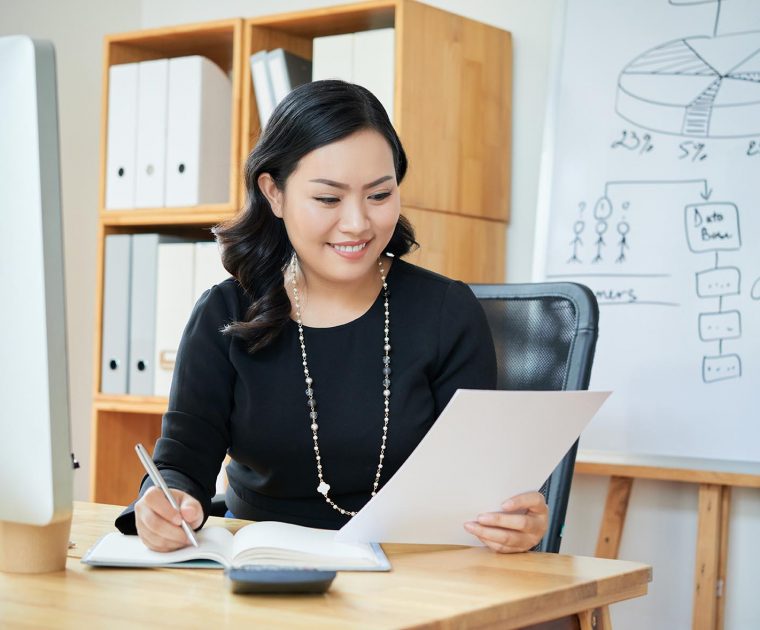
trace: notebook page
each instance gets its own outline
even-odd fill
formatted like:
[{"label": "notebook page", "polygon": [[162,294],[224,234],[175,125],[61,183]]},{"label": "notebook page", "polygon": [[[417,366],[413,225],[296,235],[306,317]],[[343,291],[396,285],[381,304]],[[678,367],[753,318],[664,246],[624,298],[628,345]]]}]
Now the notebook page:
[{"label": "notebook page", "polygon": [[162,566],[197,559],[209,559],[225,564],[232,553],[233,535],[222,527],[209,527],[195,533],[200,548],[190,546],[170,552],[159,552],[148,549],[137,535],[126,535],[116,532],[109,533],[100,539],[88,552],[81,561],[88,564],[108,566]]},{"label": "notebook page", "polygon": [[335,531],[305,527],[286,523],[271,521],[264,521],[245,526],[236,533],[233,544],[233,557],[235,559],[249,548],[280,549],[296,553],[286,555],[301,555],[312,558],[324,558],[330,560],[341,560],[349,563],[355,561],[365,565],[378,565],[375,552],[371,546],[363,543],[343,543],[334,541]]}]

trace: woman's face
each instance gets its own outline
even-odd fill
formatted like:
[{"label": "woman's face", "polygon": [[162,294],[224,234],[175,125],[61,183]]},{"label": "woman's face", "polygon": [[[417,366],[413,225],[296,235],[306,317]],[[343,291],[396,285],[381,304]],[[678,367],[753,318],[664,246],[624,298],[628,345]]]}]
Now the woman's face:
[{"label": "woman's face", "polygon": [[269,199],[274,213],[283,220],[290,240],[299,258],[299,263],[306,274],[315,274],[324,280],[340,283],[362,280],[370,274],[377,274],[377,259],[384,251],[394,231],[400,212],[400,202],[392,151],[384,136],[373,130],[363,130],[331,144],[319,148],[304,156],[286,182],[284,191],[277,191],[268,175],[261,175],[260,186]]}]

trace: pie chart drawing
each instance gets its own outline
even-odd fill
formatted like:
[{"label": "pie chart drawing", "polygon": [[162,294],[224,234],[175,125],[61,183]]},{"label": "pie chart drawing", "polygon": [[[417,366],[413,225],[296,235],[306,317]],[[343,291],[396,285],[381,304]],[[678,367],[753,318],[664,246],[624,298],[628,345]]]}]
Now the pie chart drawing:
[{"label": "pie chart drawing", "polygon": [[705,138],[734,138],[760,134],[760,30],[714,37],[698,36],[683,38],[660,45],[638,56],[623,69],[618,78],[616,111],[625,119],[642,127],[667,134]]}]

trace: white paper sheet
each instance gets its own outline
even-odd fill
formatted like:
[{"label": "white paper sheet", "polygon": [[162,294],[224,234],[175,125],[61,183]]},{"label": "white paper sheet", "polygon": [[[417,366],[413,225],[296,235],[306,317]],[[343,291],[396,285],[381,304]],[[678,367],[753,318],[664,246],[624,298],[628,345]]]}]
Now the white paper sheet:
[{"label": "white paper sheet", "polygon": [[480,512],[499,511],[502,501],[519,493],[539,489],[611,392],[569,391],[536,392],[468,390],[458,390],[416,450],[381,490],[335,535],[338,541],[481,545],[480,541],[464,529],[464,522],[475,520]]}]

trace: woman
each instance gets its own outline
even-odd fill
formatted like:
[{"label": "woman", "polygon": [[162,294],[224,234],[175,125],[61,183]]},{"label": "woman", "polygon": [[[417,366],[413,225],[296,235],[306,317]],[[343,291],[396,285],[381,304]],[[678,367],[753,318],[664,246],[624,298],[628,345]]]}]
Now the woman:
[{"label": "woman", "polygon": [[[247,206],[237,218],[215,230],[225,268],[234,276],[204,293],[192,313],[179,348],[170,397],[154,459],[177,498],[183,518],[196,529],[206,520],[219,466],[229,451],[227,506],[236,517],[254,520],[279,520],[320,528],[339,528],[374,495],[408,457],[458,388],[494,389],[496,368],[491,336],[482,310],[468,287],[400,260],[415,246],[413,229],[400,213],[399,186],[407,169],[406,155],[381,103],[365,88],[339,81],[319,81],[296,88],[276,109],[246,165]],[[546,529],[547,511],[542,495],[534,492],[512,498],[500,513],[483,514],[463,526],[496,551],[522,551],[536,545]],[[187,545],[178,514],[158,490],[145,481],[141,498],[116,521],[121,532],[138,533],[149,548],[164,551]]]}]

